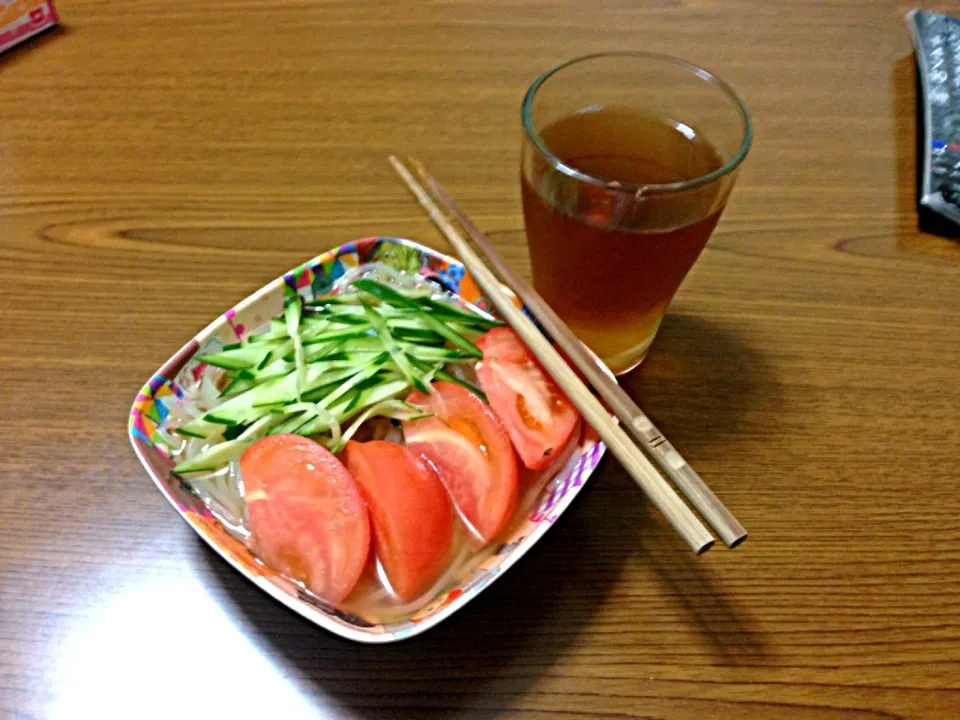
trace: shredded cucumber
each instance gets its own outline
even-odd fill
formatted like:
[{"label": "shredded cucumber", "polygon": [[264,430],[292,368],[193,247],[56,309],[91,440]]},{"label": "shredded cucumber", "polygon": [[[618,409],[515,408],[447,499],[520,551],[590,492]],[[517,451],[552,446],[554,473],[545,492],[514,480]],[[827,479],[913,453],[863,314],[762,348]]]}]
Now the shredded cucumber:
[{"label": "shredded cucumber", "polygon": [[258,366],[272,347],[268,344],[258,344],[246,346],[235,346],[228,350],[226,348],[219,353],[198,356],[196,360],[200,362],[230,370],[238,370]]},{"label": "shredded cucumber", "polygon": [[475,344],[458,332],[428,313],[413,299],[407,297],[390,287],[381,283],[371,280],[362,279],[354,282],[355,287],[385,302],[409,309],[417,313],[429,329],[433,330],[446,338],[453,344],[475,358],[482,358],[482,352]]},{"label": "shredded cucumber", "polygon": [[429,392],[429,389],[418,376],[406,355],[394,339],[387,327],[386,321],[369,305],[362,305],[373,327],[390,356],[401,372],[413,386],[422,392]]},{"label": "shredded cucumber", "polygon": [[305,359],[302,339],[299,331],[302,308],[299,296],[295,294],[285,305],[284,314],[288,335],[293,339],[294,359],[295,366],[294,371],[296,380],[295,389],[297,400],[300,401],[305,378]]},{"label": "shredded cucumber", "polygon": [[249,445],[282,420],[283,415],[267,415],[252,424],[242,433],[234,439],[214,444],[195,456],[180,463],[174,467],[173,472],[178,473],[207,472],[213,471],[240,457]]},{"label": "shredded cucumber", "polygon": [[447,364],[477,360],[483,354],[471,339],[502,323],[435,297],[430,290],[405,291],[368,279],[355,280],[346,292],[305,302],[296,294],[287,298],[282,317],[271,319],[269,330],[195,359],[224,369],[224,382],[218,405],[174,430],[182,436],[207,439],[211,444],[195,457],[184,460],[173,469],[176,473],[209,472],[237,459],[253,441],[267,434],[294,433],[314,437],[333,451],[340,450],[366,420],[378,415],[403,420],[423,416],[423,412],[399,399],[415,389],[428,394],[434,378],[460,384],[482,397],[480,389],[446,371]]}]

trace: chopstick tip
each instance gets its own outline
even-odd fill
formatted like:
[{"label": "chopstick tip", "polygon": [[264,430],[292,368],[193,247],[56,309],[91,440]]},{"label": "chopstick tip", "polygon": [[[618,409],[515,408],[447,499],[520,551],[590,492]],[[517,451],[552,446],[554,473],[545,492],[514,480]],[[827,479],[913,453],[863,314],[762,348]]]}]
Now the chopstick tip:
[{"label": "chopstick tip", "polygon": [[709,540],[704,542],[699,548],[694,548],[694,553],[698,556],[702,555],[712,548],[715,543],[715,539],[711,538]]},{"label": "chopstick tip", "polygon": [[726,543],[729,549],[733,549],[737,547],[745,541],[748,537],[748,533],[745,532],[737,537]]},{"label": "chopstick tip", "polygon": [[429,175],[426,170],[425,166],[418,160],[414,156],[406,155],[406,163],[413,168],[416,172],[422,176],[425,175]]}]

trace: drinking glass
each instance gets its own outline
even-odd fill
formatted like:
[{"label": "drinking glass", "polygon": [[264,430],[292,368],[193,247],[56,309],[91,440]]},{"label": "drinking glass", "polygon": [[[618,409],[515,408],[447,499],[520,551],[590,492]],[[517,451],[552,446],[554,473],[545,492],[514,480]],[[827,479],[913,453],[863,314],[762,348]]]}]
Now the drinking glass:
[{"label": "drinking glass", "polygon": [[526,229],[535,287],[577,335],[619,375],[641,363],[658,331],[664,312],[716,226],[751,143],[752,127],[748,111],[734,89],[710,72],[667,55],[633,52],[588,55],[556,66],[537,78],[526,94],[521,108],[524,134],[521,164],[521,185]]}]

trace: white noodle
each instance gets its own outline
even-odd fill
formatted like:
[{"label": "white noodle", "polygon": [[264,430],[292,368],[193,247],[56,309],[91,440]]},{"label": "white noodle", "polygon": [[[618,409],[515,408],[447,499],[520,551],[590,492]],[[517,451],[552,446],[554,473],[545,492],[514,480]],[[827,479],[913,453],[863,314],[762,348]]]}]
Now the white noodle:
[{"label": "white noodle", "polygon": [[351,285],[356,279],[369,279],[406,290],[434,290],[434,286],[421,276],[402,272],[392,267],[382,263],[366,263],[358,266],[346,272],[334,285],[334,291],[340,293],[356,292]]}]

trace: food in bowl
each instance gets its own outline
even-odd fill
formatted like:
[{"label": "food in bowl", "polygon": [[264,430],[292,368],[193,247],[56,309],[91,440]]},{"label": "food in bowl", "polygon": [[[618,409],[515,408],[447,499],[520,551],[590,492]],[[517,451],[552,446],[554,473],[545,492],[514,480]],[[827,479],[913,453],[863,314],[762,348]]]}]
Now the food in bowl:
[{"label": "food in bowl", "polygon": [[581,423],[575,409],[510,328],[418,276],[401,273],[382,263],[364,264],[343,277],[329,293],[307,299],[288,291],[282,315],[241,341],[195,358],[204,368],[182,384],[183,397],[158,428],[175,463],[173,471],[197,492],[232,510],[240,533],[258,560],[336,609],[382,624],[406,619],[479,565],[530,511],[545,485],[565,465],[579,439]]}]

